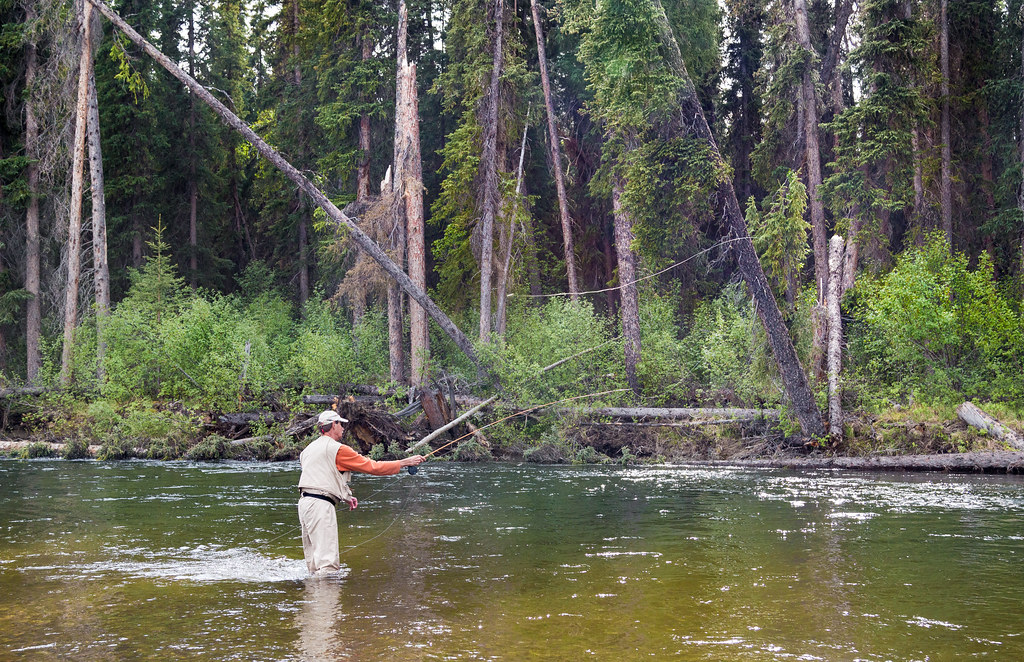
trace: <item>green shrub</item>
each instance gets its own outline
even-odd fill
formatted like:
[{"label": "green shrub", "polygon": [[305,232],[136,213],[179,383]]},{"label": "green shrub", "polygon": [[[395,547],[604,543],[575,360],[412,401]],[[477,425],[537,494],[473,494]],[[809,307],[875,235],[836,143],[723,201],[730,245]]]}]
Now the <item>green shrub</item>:
[{"label": "green shrub", "polygon": [[988,253],[982,252],[973,271],[965,254],[951,253],[942,234],[931,236],[923,247],[910,249],[900,257],[893,271],[878,279],[864,279],[856,288],[849,306],[857,320],[848,329],[851,369],[867,391],[876,391],[891,399],[951,403],[966,399],[999,400],[1024,405],[1024,385],[1018,372],[1024,363],[1024,319],[999,292]]},{"label": "green shrub", "polygon": [[599,452],[591,446],[582,446],[576,453],[573,459],[573,464],[607,464],[613,461],[609,457]]},{"label": "green shrub", "polygon": [[471,462],[480,462],[492,459],[492,455],[489,449],[483,446],[475,440],[468,440],[459,444],[454,451],[453,455],[456,460]]},{"label": "green shrub", "polygon": [[77,438],[66,441],[61,453],[61,457],[66,460],[85,459],[91,457],[88,448],[88,444],[84,439]]},{"label": "green shrub", "polygon": [[97,454],[97,459],[101,461],[130,459],[137,456],[135,444],[131,440],[124,438],[112,438],[105,440]]},{"label": "green shrub", "polygon": [[[492,363],[512,401],[541,403],[572,395],[588,393],[622,386],[621,343],[609,342],[611,337],[605,320],[598,316],[590,303],[557,298],[548,302],[542,307],[529,307],[517,302],[510,309],[505,342],[480,347],[481,356]],[[599,348],[576,357],[545,373],[540,372],[547,366],[591,348]],[[601,375],[614,374],[621,375],[616,381],[608,381]]]},{"label": "green shrub", "polygon": [[19,457],[23,459],[46,458],[54,457],[58,454],[49,443],[43,442],[33,442],[20,450]]},{"label": "green shrub", "polygon": [[219,435],[210,435],[193,446],[186,452],[185,459],[193,461],[213,461],[227,459],[233,456],[233,449],[229,440]]},{"label": "green shrub", "polygon": [[354,382],[358,373],[352,330],[348,322],[330,308],[329,303],[314,297],[307,303],[304,320],[298,325],[297,337],[291,351],[291,366],[298,380],[315,389],[335,387],[340,384]]}]

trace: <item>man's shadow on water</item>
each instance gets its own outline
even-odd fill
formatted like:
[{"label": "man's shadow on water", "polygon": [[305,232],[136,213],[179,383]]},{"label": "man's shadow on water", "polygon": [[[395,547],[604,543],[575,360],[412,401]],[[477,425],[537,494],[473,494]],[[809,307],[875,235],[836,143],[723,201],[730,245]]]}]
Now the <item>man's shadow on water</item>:
[{"label": "man's shadow on water", "polygon": [[344,615],[340,602],[346,572],[322,576],[311,576],[303,581],[301,603],[295,621],[298,632],[297,651],[301,660],[315,662],[348,658],[352,655],[352,651],[342,638],[340,625]]}]

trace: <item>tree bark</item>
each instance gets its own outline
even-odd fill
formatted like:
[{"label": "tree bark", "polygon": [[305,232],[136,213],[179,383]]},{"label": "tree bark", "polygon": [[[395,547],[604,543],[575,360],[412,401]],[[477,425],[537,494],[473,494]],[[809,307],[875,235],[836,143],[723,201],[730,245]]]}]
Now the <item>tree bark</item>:
[{"label": "tree bark", "polygon": [[[731,181],[723,177],[717,189],[717,198],[724,216],[733,236],[740,240],[733,244],[737,254],[738,267],[751,293],[777,363],[787,396],[792,404],[804,435],[810,437],[823,437],[824,429],[821,415],[794,347],[749,236]],[[726,166],[705,117],[666,15],[659,0],[653,0],[661,40],[666,49],[670,64],[684,82],[680,97],[680,110],[685,126],[692,126],[691,131],[700,139],[707,143],[718,166],[724,170]]]},{"label": "tree bark", "polygon": [[103,335],[106,320],[110,311],[110,288],[107,243],[105,191],[97,92],[94,72],[90,72],[89,87],[89,104],[87,122],[89,148],[92,212],[94,287],[97,321],[97,378],[101,383],[105,375],[104,364],[106,345]]},{"label": "tree bark", "polygon": [[540,18],[537,0],[530,0],[537,44],[538,60],[546,111],[550,157],[558,200],[569,291],[571,300],[577,301],[579,290],[576,271],[572,225],[570,217],[562,167],[561,153],[547,65],[544,33]]},{"label": "tree bark", "polygon": [[88,92],[92,58],[91,45],[91,25],[92,7],[83,1],[79,73],[74,141],[71,201],[68,234],[68,262],[65,304],[64,329],[60,381],[62,386],[68,386],[72,380],[74,334],[77,324],[78,291],[80,279],[81,228],[88,105]]},{"label": "tree bark", "polygon": [[[198,259],[198,236],[197,227],[198,193],[196,154],[196,106],[194,94],[189,96],[189,116],[188,120],[189,132],[188,142],[189,148],[189,178],[188,185],[189,207],[189,280],[193,290],[197,289]],[[195,78],[195,38],[194,3],[190,2],[188,6],[188,57],[189,75]]]},{"label": "tree bark", "polygon": [[516,218],[521,197],[524,172],[525,150],[529,126],[529,118],[530,114],[529,109],[524,125],[517,174],[514,205],[507,223],[503,225],[500,244],[503,256],[498,274],[495,329],[498,336],[503,338],[506,332],[508,287],[511,277],[513,251],[515,232]]},{"label": "tree bark", "polygon": [[941,0],[940,7],[940,42],[941,98],[941,140],[940,211],[942,222],[942,228],[946,236],[947,242],[952,250],[953,234],[951,176],[951,151],[949,85],[950,76],[949,63],[948,4],[948,0]]},{"label": "tree bark", "polygon": [[[395,165],[396,174],[394,180],[395,189],[402,197],[405,221],[407,225],[408,243],[407,249],[409,277],[421,289],[426,290],[426,256],[421,153],[420,148],[416,66],[409,63],[406,43],[408,18],[406,2],[401,0],[399,8],[399,37],[397,56]],[[409,302],[410,328],[410,362],[411,382],[415,387],[420,385],[427,379],[426,370],[429,360],[429,338],[426,312],[418,303]]]},{"label": "tree bark", "polygon": [[299,303],[302,307],[309,298],[310,286],[309,268],[308,211],[300,195],[297,195],[296,202],[299,208],[298,237],[298,268],[299,286]]},{"label": "tree bark", "polygon": [[133,42],[141,48],[215,111],[226,124],[239,133],[264,157],[283,173],[316,203],[336,225],[343,226],[355,244],[377,262],[400,286],[409,296],[425,308],[430,316],[476,366],[481,377],[488,377],[470,341],[422,289],[417,287],[384,251],[362,231],[354,221],[340,210],[300,172],[203,87],[141,36],[101,0],[86,0],[92,4]]},{"label": "tree bark", "polygon": [[[39,174],[38,170],[39,150],[39,129],[34,107],[36,70],[38,65],[36,43],[33,37],[26,45],[25,151],[28,161],[26,173],[29,200],[26,213],[26,247],[25,288],[30,296],[26,308],[26,378],[29,384],[36,382],[41,366],[41,356],[39,344],[41,329],[39,208]],[[37,16],[32,2],[26,5],[26,22],[33,22]]]},{"label": "tree bark", "polygon": [[[812,339],[812,367],[816,380],[820,381],[823,372],[822,365],[825,356],[824,345],[826,330],[825,316],[821,308],[826,293],[828,274],[827,232],[823,205],[818,190],[822,181],[819,142],[819,126],[816,95],[812,73],[813,65],[809,61],[803,71],[800,88],[803,127],[808,205],[812,235],[815,281],[817,296],[816,312],[812,317],[814,328]],[[798,45],[813,56],[814,52],[811,40],[806,0],[794,0],[794,13]]]},{"label": "tree bark", "polygon": [[637,374],[637,368],[641,355],[641,345],[638,294],[636,282],[636,257],[632,247],[633,238],[631,214],[620,204],[625,184],[617,177],[613,184],[612,197],[615,245],[617,257],[620,298],[621,304],[620,310],[622,330],[624,342],[625,366],[627,381],[630,387],[636,394],[640,395],[640,386]]},{"label": "tree bark", "polygon": [[[1020,120],[1019,143],[1019,158],[1022,176],[1018,193],[1018,207],[1023,218],[1024,216],[1024,100],[1022,98]],[[1022,286],[1022,293],[1024,293],[1024,228],[1023,226],[1021,231],[1020,264],[1020,270]],[[1021,77],[1024,81],[1024,43],[1022,43],[1021,50]]]},{"label": "tree bark", "polygon": [[[817,101],[813,78],[813,68],[809,62],[803,72],[800,88],[804,118],[803,122],[808,206],[812,230],[812,240],[815,270],[815,283],[819,296],[819,301],[824,299],[828,270],[828,257],[827,236],[823,206],[818,193],[822,178],[820,157]],[[811,40],[806,0],[794,0],[794,10],[797,39],[800,47],[813,55],[814,51]]]},{"label": "tree bark", "polygon": [[842,328],[840,307],[842,292],[842,273],[844,246],[844,238],[839,235],[833,235],[830,244],[828,288],[827,304],[828,352],[827,351],[830,435],[835,440],[842,439],[843,431],[841,396],[839,377],[841,366]]},{"label": "tree bark", "polygon": [[497,162],[497,143],[500,82],[503,65],[503,0],[494,0],[493,66],[486,101],[485,115],[482,122],[483,144],[481,163],[483,179],[482,189],[481,238],[482,243],[481,260],[480,317],[479,336],[480,342],[489,342],[492,327],[491,282],[493,266],[493,235],[494,221],[499,201]]},{"label": "tree bark", "polygon": [[[363,113],[360,118],[359,133],[359,144],[361,156],[357,172],[356,202],[364,202],[369,198],[371,190],[370,173],[370,158],[371,154],[370,137],[370,117],[368,113]],[[365,64],[372,56],[373,43],[367,29],[362,36],[362,59]]]}]

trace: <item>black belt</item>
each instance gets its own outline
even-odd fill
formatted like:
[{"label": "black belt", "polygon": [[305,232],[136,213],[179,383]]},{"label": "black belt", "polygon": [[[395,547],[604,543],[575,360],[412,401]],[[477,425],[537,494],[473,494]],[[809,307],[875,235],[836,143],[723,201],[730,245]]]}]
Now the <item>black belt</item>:
[{"label": "black belt", "polygon": [[326,501],[336,506],[337,502],[332,498],[325,495],[304,492],[300,492],[301,497],[309,497]]}]

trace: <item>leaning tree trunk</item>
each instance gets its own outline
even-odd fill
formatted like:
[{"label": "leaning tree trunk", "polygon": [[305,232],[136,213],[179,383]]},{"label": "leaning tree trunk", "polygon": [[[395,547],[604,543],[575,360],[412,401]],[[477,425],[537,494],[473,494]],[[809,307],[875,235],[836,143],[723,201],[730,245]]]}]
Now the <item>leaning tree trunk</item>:
[{"label": "leaning tree trunk", "polygon": [[[399,10],[399,37],[397,53],[395,171],[394,185],[396,193],[401,194],[408,239],[407,250],[409,275],[414,284],[425,291],[426,285],[426,255],[423,201],[422,166],[420,147],[416,66],[409,63],[406,45],[408,17],[406,3],[401,0]],[[411,383],[417,387],[424,382],[429,358],[429,338],[426,312],[418,303],[409,302],[410,328],[410,359]]]},{"label": "leaning tree trunk", "polygon": [[107,243],[105,192],[98,103],[95,76],[91,71],[89,85],[89,104],[87,121],[88,131],[92,209],[94,294],[96,307],[97,341],[97,378],[101,383],[105,375],[104,365],[106,343],[103,334],[106,321],[110,311],[110,288]]},{"label": "leaning tree trunk", "polygon": [[68,232],[67,257],[68,264],[66,288],[63,347],[60,380],[62,386],[68,386],[72,380],[74,334],[77,323],[78,290],[80,279],[81,224],[84,181],[84,169],[88,107],[88,91],[91,66],[91,27],[92,7],[83,1],[82,24],[82,35],[74,141],[71,201]]},{"label": "leaning tree trunk", "polygon": [[494,222],[500,197],[497,167],[497,145],[500,81],[503,65],[503,0],[494,0],[494,15],[493,62],[489,87],[485,99],[485,115],[482,122],[483,144],[481,166],[483,170],[481,222],[481,239],[482,243],[481,258],[480,317],[479,336],[481,342],[489,342],[492,322],[491,298],[491,280],[493,268],[493,240]]},{"label": "leaning tree trunk", "polygon": [[[41,365],[41,356],[39,344],[41,331],[40,273],[39,198],[39,185],[38,158],[39,129],[34,107],[34,92],[37,64],[37,49],[34,36],[27,42],[25,79],[27,93],[25,103],[25,151],[27,159],[26,176],[28,191],[28,204],[26,212],[26,246],[25,289],[29,296],[26,311],[26,379],[30,384],[36,382]],[[26,22],[33,22],[35,18],[35,9],[32,3],[26,5]]]},{"label": "leaning tree trunk", "polygon": [[618,260],[618,272],[621,303],[620,314],[624,343],[625,367],[628,384],[636,394],[640,394],[640,386],[637,374],[637,368],[641,354],[641,345],[638,294],[636,282],[636,255],[632,248],[633,238],[632,221],[629,211],[623,208],[621,202],[624,186],[621,179],[616,178],[613,184],[612,195],[615,246]]},{"label": "leaning tree trunk", "polygon": [[[765,330],[780,372],[786,393],[792,405],[804,435],[819,437],[824,434],[824,425],[818,408],[788,331],[750,239],[732,184],[728,177],[721,177],[717,192],[717,197],[723,214],[732,234],[739,240],[734,245],[739,269],[755,302],[757,311]],[[692,126],[691,131],[701,140],[706,142],[717,165],[725,172],[726,166],[708,125],[669,22],[659,0],[652,0],[656,11],[660,37],[671,65],[684,83],[680,96],[680,110],[684,126]]]},{"label": "leaning tree trunk", "polygon": [[951,151],[949,85],[950,76],[949,65],[948,0],[942,0],[940,4],[940,57],[941,79],[941,140],[940,209],[943,230],[950,248],[952,248],[953,235],[951,178]]},{"label": "leaning tree trunk", "polygon": [[470,341],[465,335],[422,289],[417,287],[394,261],[348,216],[339,209],[297,169],[289,163],[248,126],[202,86],[140,35],[117,14],[101,0],[86,0],[93,5],[132,41],[208,105],[230,127],[242,135],[259,153],[301,189],[336,225],[343,226],[354,243],[381,266],[384,271],[414,300],[425,308],[430,316],[455,344],[475,365],[481,378],[490,378],[489,374],[480,361]]},{"label": "leaning tree trunk", "polygon": [[559,206],[560,218],[563,235],[563,242],[570,297],[573,301],[577,301],[579,290],[576,271],[573,235],[563,174],[561,168],[561,154],[547,66],[544,34],[539,14],[538,0],[531,0],[531,6],[537,44],[538,60],[547,117],[548,137],[551,165],[554,177]]}]

